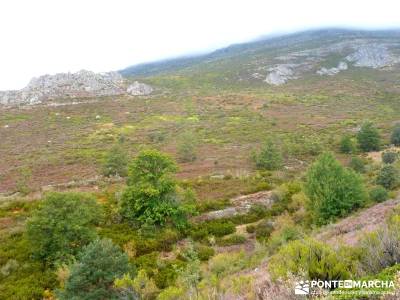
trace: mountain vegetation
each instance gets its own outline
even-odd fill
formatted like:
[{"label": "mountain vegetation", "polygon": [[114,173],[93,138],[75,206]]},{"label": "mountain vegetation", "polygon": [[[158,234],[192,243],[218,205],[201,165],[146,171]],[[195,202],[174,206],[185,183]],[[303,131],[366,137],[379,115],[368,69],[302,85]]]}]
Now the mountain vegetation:
[{"label": "mountain vegetation", "polygon": [[[18,91],[10,92],[15,96],[40,95],[40,101],[14,103],[7,92],[1,94],[0,121],[0,299],[290,299],[294,299],[295,282],[315,279],[328,280],[381,279],[399,281],[400,238],[398,233],[400,200],[397,195],[400,184],[399,159],[400,32],[326,29],[261,39],[250,43],[235,45],[208,54],[134,66],[110,75],[81,72],[77,75],[44,76],[25,93]],[[339,289],[316,290],[327,299],[347,299],[338,296]],[[81,81],[100,85],[94,94],[86,91]],[[395,300],[400,290],[396,287],[373,291],[394,293]],[[44,94],[40,89],[40,83],[52,85]],[[118,81],[118,90],[114,90],[114,80]],[[64,98],[66,89],[72,93]]]}]

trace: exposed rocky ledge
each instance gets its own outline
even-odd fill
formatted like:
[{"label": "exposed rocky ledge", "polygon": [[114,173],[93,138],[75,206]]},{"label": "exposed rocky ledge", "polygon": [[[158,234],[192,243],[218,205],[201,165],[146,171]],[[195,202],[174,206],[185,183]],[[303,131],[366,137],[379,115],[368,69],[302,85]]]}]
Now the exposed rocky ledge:
[{"label": "exposed rocky ledge", "polygon": [[[364,67],[376,69],[390,67],[400,62],[400,56],[391,51],[391,47],[399,47],[400,43],[378,43],[370,41],[358,40],[351,40],[321,47],[299,51],[291,52],[285,55],[277,56],[274,60],[282,62],[270,67],[264,67],[268,72],[265,76],[265,82],[271,85],[282,85],[293,79],[301,78],[307,72],[312,70],[318,74],[332,76],[351,67]],[[336,67],[329,68],[323,67],[316,70],[317,67],[323,65],[332,54],[339,56]],[[263,76],[261,73],[253,73],[252,78],[259,78]]]},{"label": "exposed rocky ledge", "polygon": [[17,105],[24,104],[33,105],[56,99],[73,98],[83,98],[103,96],[111,96],[128,94],[133,95],[148,95],[154,91],[151,86],[138,82],[128,85],[128,82],[117,72],[96,73],[89,71],[83,70],[76,73],[60,73],[53,75],[44,75],[37,78],[33,78],[26,87],[20,90],[6,91],[0,91],[0,104],[7,105]]}]

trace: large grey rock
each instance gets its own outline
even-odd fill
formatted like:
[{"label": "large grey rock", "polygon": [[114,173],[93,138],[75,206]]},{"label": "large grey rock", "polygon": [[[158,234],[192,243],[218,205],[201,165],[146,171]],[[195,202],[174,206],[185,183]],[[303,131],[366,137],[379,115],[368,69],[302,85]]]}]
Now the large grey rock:
[{"label": "large grey rock", "polygon": [[131,95],[140,95],[140,96],[144,95],[148,95],[152,93],[153,92],[153,88],[149,85],[135,81],[133,84],[129,85],[127,89],[127,93]]},{"label": "large grey rock", "polygon": [[277,65],[274,67],[268,69],[269,73],[270,72],[267,76],[265,80],[268,84],[275,85],[281,85],[285,83],[290,79],[294,79],[294,73],[293,68],[297,66],[294,64],[280,64],[282,65]]}]

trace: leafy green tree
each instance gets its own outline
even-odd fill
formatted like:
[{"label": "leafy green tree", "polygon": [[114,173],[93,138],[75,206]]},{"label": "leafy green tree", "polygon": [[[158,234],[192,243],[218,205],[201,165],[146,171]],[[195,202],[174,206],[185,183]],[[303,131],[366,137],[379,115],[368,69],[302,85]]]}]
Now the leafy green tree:
[{"label": "leafy green tree", "polygon": [[379,132],[375,126],[370,122],[365,122],[362,126],[360,130],[357,135],[357,139],[359,144],[360,149],[365,152],[374,151],[379,151],[381,142],[381,138]]},{"label": "leafy green tree", "polygon": [[185,213],[181,207],[177,195],[176,182],[173,177],[177,169],[176,165],[170,157],[156,150],[144,150],[136,157],[129,168],[128,185],[122,196],[121,203],[121,214],[127,219],[133,221],[137,221],[142,225],[163,225],[168,221],[172,221],[176,223],[185,218]]},{"label": "leafy green tree", "polygon": [[348,135],[344,135],[346,136],[343,136],[340,142],[340,152],[348,154],[353,152],[354,150],[354,144],[350,136]]},{"label": "leafy green tree", "polygon": [[128,257],[119,247],[115,245],[108,239],[98,239],[86,246],[78,256],[77,260],[70,268],[70,272],[63,290],[59,291],[59,299],[63,300],[78,299],[88,300],[119,299],[119,293],[114,287],[114,280],[129,272],[130,270]]},{"label": "leafy green tree", "polygon": [[96,233],[94,225],[98,222],[100,215],[100,210],[94,198],[86,194],[72,193],[49,193],[38,209],[34,211],[32,217],[28,220],[27,227],[27,235],[32,247],[33,254],[38,258],[50,263],[58,262],[66,262],[78,253],[82,246],[86,245],[96,237]]},{"label": "leafy green tree", "polygon": [[392,132],[391,137],[391,143],[395,145],[396,146],[400,146],[400,123],[399,123],[397,124],[396,124]]},{"label": "leafy green tree", "polygon": [[381,169],[377,177],[376,182],[378,184],[390,190],[396,188],[399,184],[399,173],[396,167],[392,165],[384,165]]},{"label": "leafy green tree", "polygon": [[325,224],[338,217],[342,217],[346,215],[354,209],[362,206],[366,198],[366,192],[361,177],[352,170],[344,168],[340,164],[331,153],[323,153],[309,169],[306,175],[305,192],[309,199],[309,203],[308,208],[317,224]]},{"label": "leafy green tree", "polygon": [[107,177],[114,176],[119,176],[123,177],[127,176],[127,171],[128,159],[126,154],[122,148],[118,145],[112,147],[111,150],[107,153],[103,167],[102,174]]},{"label": "leafy green tree", "polygon": [[282,167],[283,160],[282,155],[279,150],[277,146],[275,144],[271,139],[268,139],[262,147],[259,153],[253,155],[253,159],[255,162],[257,169],[264,170],[276,170]]}]

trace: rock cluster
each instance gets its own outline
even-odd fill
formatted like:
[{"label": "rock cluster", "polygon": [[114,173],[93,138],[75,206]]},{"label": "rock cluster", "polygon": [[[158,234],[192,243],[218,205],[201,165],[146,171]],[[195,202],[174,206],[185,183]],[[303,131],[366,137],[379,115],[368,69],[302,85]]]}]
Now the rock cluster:
[{"label": "rock cluster", "polygon": [[[272,67],[264,67],[268,72],[265,76],[265,82],[272,85],[281,85],[292,79],[301,78],[306,72],[311,71],[315,72],[320,75],[325,75],[332,76],[337,74],[342,71],[346,70],[351,66],[359,67],[378,68],[388,67],[400,62],[400,57],[392,52],[390,49],[395,46],[400,46],[400,43],[394,44],[382,43],[378,43],[370,41],[360,40],[350,40],[315,48],[298,51],[290,52],[284,55],[275,57],[274,60],[280,62]],[[325,62],[332,54],[340,56],[337,66],[332,68],[323,67],[316,70],[316,68]],[[260,73],[253,73],[252,78],[259,78]]]},{"label": "rock cluster", "polygon": [[0,92],[0,104],[6,105],[27,104],[33,105],[55,99],[72,98],[82,98],[102,96],[110,96],[127,94],[136,95],[149,95],[153,90],[151,86],[136,82],[127,88],[127,83],[123,77],[117,72],[96,73],[89,71],[83,70],[76,73],[60,73],[53,75],[44,75],[37,78],[33,78],[26,87],[20,90]]},{"label": "rock cluster", "polygon": [[149,85],[142,83],[137,82],[139,81],[135,81],[133,84],[129,85],[127,89],[127,93],[131,95],[148,95],[152,93],[153,92],[153,88]]},{"label": "rock cluster", "polygon": [[345,62],[340,62],[337,67],[330,68],[328,69],[324,67],[317,71],[317,74],[322,75],[327,75],[332,76],[337,74],[341,71],[349,69],[348,68],[348,64]]}]

